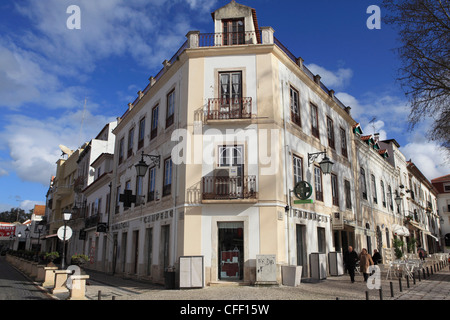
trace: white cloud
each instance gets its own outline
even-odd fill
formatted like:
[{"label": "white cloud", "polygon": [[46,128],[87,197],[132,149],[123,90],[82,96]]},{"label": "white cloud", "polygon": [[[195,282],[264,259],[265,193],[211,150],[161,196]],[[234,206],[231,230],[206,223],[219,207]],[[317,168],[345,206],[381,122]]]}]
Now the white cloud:
[{"label": "white cloud", "polygon": [[4,169],[0,168],[0,177],[8,175],[8,171]]},{"label": "white cloud", "polygon": [[47,186],[51,176],[55,174],[55,163],[59,159],[61,152],[58,146],[62,144],[72,149],[75,149],[85,142],[90,140],[95,137],[104,125],[112,120],[102,116],[94,116],[88,110],[86,112],[82,135],[80,137],[82,111],[77,112],[70,112],[58,117],[50,117],[43,119],[36,119],[22,115],[16,115],[8,117],[9,122],[4,126],[4,130],[0,132],[0,139],[5,146],[9,149],[10,161],[3,162],[3,166],[8,167],[14,170],[19,178],[25,181],[37,182]]},{"label": "white cloud", "polygon": [[[145,1],[139,0],[130,1],[120,0],[80,0],[76,1],[68,0],[49,0],[45,1],[30,1],[18,8],[19,12],[35,22],[37,32],[29,33],[23,38],[22,45],[43,55],[50,64],[46,66],[61,76],[78,75],[79,71],[86,72],[91,72],[95,69],[97,62],[109,57],[122,56],[131,56],[139,66],[149,68],[158,65],[171,54],[185,41],[185,35],[192,21],[192,16],[185,12],[169,13],[179,1],[149,0]],[[80,6],[81,30],[69,30],[66,26],[66,20],[71,16],[65,12],[67,7],[73,4]],[[209,4],[211,1],[190,1],[189,6],[192,10],[202,3]]]},{"label": "white cloud", "polygon": [[318,65],[314,64],[308,64],[307,67],[313,74],[318,74],[321,76],[321,80],[325,86],[326,86],[330,89],[336,90],[340,90],[348,86],[353,75],[353,71],[348,68],[340,68],[336,71],[330,71]]},{"label": "white cloud", "polygon": [[445,163],[444,151],[435,143],[427,141],[421,134],[415,134],[409,143],[400,149],[405,156],[407,160],[411,160],[427,178],[429,180],[445,175],[450,174],[450,168],[447,162]]},{"label": "white cloud", "polygon": [[46,202],[38,201],[29,200],[25,200],[20,203],[19,207],[25,211],[25,212],[29,212],[29,210],[34,209],[34,206],[37,205],[44,205],[45,203]]}]

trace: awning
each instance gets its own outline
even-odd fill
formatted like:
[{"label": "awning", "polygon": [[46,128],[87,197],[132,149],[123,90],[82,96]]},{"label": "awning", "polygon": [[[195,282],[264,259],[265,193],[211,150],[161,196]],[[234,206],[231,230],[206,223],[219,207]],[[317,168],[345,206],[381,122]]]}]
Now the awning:
[{"label": "awning", "polygon": [[439,238],[438,238],[432,234],[426,234],[429,236],[433,238],[438,242],[439,242]]},{"label": "awning", "polygon": [[409,236],[410,234],[408,228],[405,227],[397,224],[393,224],[392,227],[392,232],[400,236]]},{"label": "awning", "polygon": [[426,231],[426,230],[419,225],[420,224],[414,221],[410,220],[409,223],[412,227],[416,228],[417,230]]}]

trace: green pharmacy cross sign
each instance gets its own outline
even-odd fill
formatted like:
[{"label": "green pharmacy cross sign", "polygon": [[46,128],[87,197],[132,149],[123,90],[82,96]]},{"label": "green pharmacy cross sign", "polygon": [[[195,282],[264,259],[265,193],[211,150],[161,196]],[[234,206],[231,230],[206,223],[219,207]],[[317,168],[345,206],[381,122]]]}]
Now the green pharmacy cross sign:
[{"label": "green pharmacy cross sign", "polygon": [[294,200],[294,204],[296,204],[313,203],[313,199],[310,199],[310,198],[312,194],[312,188],[311,184],[306,181],[299,181],[295,186],[293,191],[294,191],[295,196],[301,200]]}]

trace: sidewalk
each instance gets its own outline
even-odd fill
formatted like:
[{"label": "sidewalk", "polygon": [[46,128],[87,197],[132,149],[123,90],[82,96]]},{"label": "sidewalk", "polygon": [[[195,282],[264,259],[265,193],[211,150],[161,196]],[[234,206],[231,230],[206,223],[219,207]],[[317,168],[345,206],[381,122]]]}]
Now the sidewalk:
[{"label": "sidewalk", "polygon": [[[162,286],[130,279],[125,279],[119,276],[114,276],[91,270],[85,270],[90,276],[86,291],[86,299],[92,300],[121,300],[231,300],[354,300],[380,300],[380,290],[373,289],[369,290],[361,275],[357,275],[355,283],[351,283],[348,276],[329,277],[322,281],[310,283],[303,282],[297,287],[280,286],[268,287],[244,286],[215,286],[199,289],[167,290]],[[408,289],[406,279],[402,278],[402,293],[400,287],[398,279],[386,279],[386,273],[381,274],[381,299],[386,300],[450,300],[450,270],[449,266],[420,281],[416,278],[416,285],[410,280]],[[57,294],[55,298],[63,300],[67,298],[68,294]],[[391,297],[390,287],[392,281],[394,297]]]}]

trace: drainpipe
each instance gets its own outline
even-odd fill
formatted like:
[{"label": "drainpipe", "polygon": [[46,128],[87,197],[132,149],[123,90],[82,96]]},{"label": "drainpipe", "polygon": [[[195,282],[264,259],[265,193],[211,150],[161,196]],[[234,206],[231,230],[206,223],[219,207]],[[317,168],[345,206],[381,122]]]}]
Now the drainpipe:
[{"label": "drainpipe", "polygon": [[287,143],[287,136],[285,107],[284,98],[284,81],[281,82],[282,105],[283,115],[284,137],[284,150],[285,156],[284,154],[285,170],[285,180],[286,200],[289,209],[286,211],[287,215],[286,223],[287,225],[287,231],[288,261],[288,265],[291,265],[291,259],[290,236],[290,221],[291,203],[290,190],[288,184],[288,165],[289,151],[289,147]]},{"label": "drainpipe", "polygon": [[[174,229],[173,236],[173,264],[175,267],[177,255],[177,248],[178,232],[177,228],[178,226],[177,211],[177,206],[176,201],[178,194],[179,181],[178,176],[178,165],[175,165],[175,168],[173,168],[173,162],[172,165],[172,170],[175,169],[175,175],[172,174],[172,179],[174,176],[176,181],[175,188],[173,200],[173,231]],[[178,102],[179,106],[177,109],[177,115],[176,130],[178,130],[180,125],[180,119],[179,114],[180,116],[181,102],[181,88],[180,83],[182,79],[182,75],[181,73],[177,87],[178,97]]]}]

